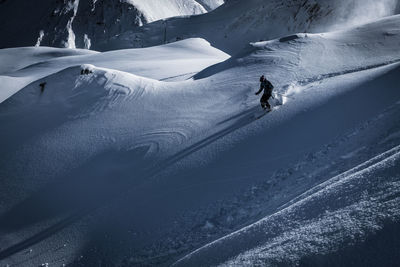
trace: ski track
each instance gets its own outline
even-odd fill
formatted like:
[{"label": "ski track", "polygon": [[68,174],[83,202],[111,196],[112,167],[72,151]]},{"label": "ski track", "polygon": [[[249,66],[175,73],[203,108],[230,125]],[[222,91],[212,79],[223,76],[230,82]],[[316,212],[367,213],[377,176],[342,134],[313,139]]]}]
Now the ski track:
[{"label": "ski track", "polygon": [[[223,137],[238,129],[246,126],[255,120],[253,115],[255,108],[244,111],[222,121],[218,124],[222,125],[230,120],[234,121],[233,125],[226,127],[214,134],[182,150],[173,156],[158,164],[154,171],[150,171],[142,177],[145,179],[152,177],[167,167],[176,162]],[[80,210],[50,227],[0,252],[0,259],[4,259],[29,247],[43,240],[73,223],[90,213],[92,213],[106,203],[94,206],[91,206],[84,209]],[[115,88],[114,85],[122,90],[109,90],[108,96],[104,97],[106,101],[101,101],[91,109],[83,113],[86,116],[91,116],[113,106],[120,100],[131,101],[136,100],[144,94],[144,90],[143,86],[139,86],[140,90],[136,91],[126,86],[122,86],[118,83],[114,83],[115,74],[110,78],[106,78],[106,75],[100,76],[99,80],[104,79],[103,85],[107,88]],[[152,132],[145,133],[138,137],[137,146],[132,147],[142,146],[144,144],[149,145],[149,154],[152,155],[159,153],[161,147],[167,148],[172,144],[179,146],[189,139],[188,134],[181,131],[160,130]],[[395,60],[390,62],[378,64],[364,68],[326,74],[310,79],[305,79],[297,82],[302,86],[305,86],[311,83],[338,76],[380,67],[387,65],[394,64],[400,61],[400,60]],[[90,79],[92,83],[95,79],[92,77]]]},{"label": "ski track", "polygon": [[166,130],[158,130],[153,132],[149,132],[141,135],[137,138],[137,146],[150,145],[150,148],[148,154],[150,155],[154,155],[160,152],[161,148],[166,149],[171,146],[180,146],[184,144],[189,138],[189,134],[183,130],[179,131],[175,131],[168,129]]},{"label": "ski track", "polygon": [[[303,179],[299,180],[298,192],[280,192],[281,189],[275,187],[278,181],[293,180],[293,175],[303,176],[303,173],[309,173],[308,168],[312,167],[324,166],[324,162],[332,164],[326,168],[321,168],[320,171],[314,174],[310,174],[308,180],[313,177],[314,181],[317,177],[324,176],[328,176],[332,170],[338,170],[346,168],[345,160],[336,162],[331,160],[336,158],[333,153],[343,147],[354,138],[355,134],[366,133],[371,129],[375,128],[377,123],[381,122],[383,114],[381,114],[364,123],[354,130],[328,144],[321,150],[317,150],[311,154],[307,154],[297,163],[292,168],[279,170],[266,181],[261,184],[254,184],[250,189],[245,191],[236,199],[220,204],[220,211],[224,210],[225,215],[219,214],[211,214],[205,218],[203,222],[210,221],[220,230],[216,233],[225,233],[227,234],[252,223],[248,218],[263,218],[269,210],[281,210],[307,195],[312,194],[314,190],[307,191],[301,191],[305,188],[307,190],[308,184],[312,185],[313,180],[307,181]],[[177,243],[184,242],[188,238],[192,240],[192,244],[196,244],[194,241],[197,237],[205,234],[204,229],[198,228],[194,228],[190,231],[183,234],[173,242]],[[275,194],[292,194],[299,196],[281,206],[273,207],[274,199]],[[397,109],[396,104],[388,108],[384,113],[386,118],[390,118]],[[374,151],[365,151],[357,157],[364,158],[368,156],[375,157]],[[370,160],[360,165],[365,167],[375,163],[375,160]],[[387,152],[378,157],[377,161],[382,160],[391,154]],[[164,247],[162,246],[155,246],[155,248],[146,248],[150,251],[158,251],[157,247]],[[322,184],[312,187],[317,191],[324,183],[318,182]],[[343,170],[345,175],[349,175],[353,172]],[[186,252],[184,247],[181,252],[177,251],[177,255]],[[213,229],[206,234],[213,236]],[[208,214],[207,207],[202,213]],[[237,222],[231,226],[229,221]],[[191,215],[182,215],[182,217],[191,217]],[[168,243],[164,244],[168,252]],[[388,142],[383,148],[390,146]],[[144,249],[143,254],[147,254]],[[267,205],[264,203],[273,203]]]},{"label": "ski track", "polygon": [[[288,214],[289,220],[280,224],[290,225],[286,231],[282,235],[272,239],[265,245],[256,248],[238,256],[233,260],[222,265],[229,266],[233,264],[242,264],[247,265],[271,263],[279,259],[282,255],[282,251],[290,251],[291,256],[286,260],[295,265],[304,253],[308,253],[303,249],[324,253],[337,249],[344,236],[350,236],[350,242],[356,242],[363,239],[367,233],[377,231],[382,227],[381,223],[385,218],[389,218],[394,221],[399,219],[400,210],[396,204],[400,191],[400,183],[391,181],[380,184],[374,183],[380,192],[378,193],[370,193],[361,198],[360,203],[355,203],[335,211],[326,211],[325,217],[308,220],[293,222],[293,217]],[[338,188],[350,187],[351,188],[358,187],[362,188],[362,182],[368,185],[372,183],[368,181],[353,181],[357,184],[352,184],[353,180],[362,180],[364,175],[374,174],[377,169],[393,167],[400,157],[398,146],[383,156],[382,160],[374,159],[378,162],[358,171],[354,170],[349,176],[342,177],[341,181],[333,181],[322,189],[308,196],[301,200],[288,210],[282,209],[284,213],[296,212],[292,209],[299,208],[299,205],[304,206],[306,202],[316,202],[315,198],[322,198],[322,195],[337,194]],[[329,240],[318,240],[317,236],[329,236]],[[295,244],[284,244],[294,239],[297,240]],[[311,243],[304,245],[304,240]],[[335,220],[340,217],[340,222]],[[362,237],[355,237],[359,234]],[[256,261],[253,261],[256,254]],[[328,202],[324,199],[324,203]]]},{"label": "ski track", "polygon": [[[356,188],[364,188],[371,183],[362,181],[364,176],[371,174],[377,169],[387,168],[389,166],[393,166],[400,158],[400,145],[338,176],[334,177],[304,193],[298,197],[278,209],[279,211],[250,225],[214,241],[188,254],[173,264],[174,265],[185,264],[184,261],[189,259],[198,253],[214,246],[223,246],[223,242],[243,237],[246,241],[255,240],[253,243],[258,243],[259,237],[271,239],[267,244],[245,252],[225,263],[221,266],[232,266],[241,265],[250,266],[254,264],[272,264],[275,262],[267,259],[272,259],[279,260],[281,253],[282,246],[294,236],[300,240],[307,240],[306,236],[315,231],[318,236],[321,236],[320,229],[327,229],[326,233],[343,233],[344,231],[338,232],[330,227],[317,226],[316,224],[330,222],[320,218],[308,220],[301,216],[303,207],[309,202],[317,203],[319,198],[325,198],[330,195],[335,195],[342,191],[337,187],[347,187],[351,190],[358,190]],[[387,199],[389,195],[392,201],[400,194],[400,183],[394,188],[398,188],[398,191],[389,190],[388,196],[385,194],[379,198]],[[289,247],[289,251],[294,254],[289,258],[291,264],[295,264],[300,257],[294,253],[297,249],[301,254],[301,248]],[[345,208],[350,213],[355,209],[364,210],[355,203]],[[329,245],[324,243],[321,244],[327,252],[334,247],[335,240],[331,241],[333,244]],[[334,217],[336,213],[346,216],[341,209],[326,214]],[[397,214],[393,219],[400,217],[400,211],[398,208],[393,210],[394,214]],[[390,182],[381,186],[382,192],[385,187],[389,187],[394,184]],[[372,204],[366,203],[365,209],[371,212]],[[299,237],[298,229],[303,229],[301,235],[305,237]],[[376,212],[376,221],[381,216],[379,212]],[[323,203],[332,203],[327,200],[322,199]],[[368,216],[363,220],[371,220]],[[316,241],[314,245],[316,245],[322,241]],[[336,242],[342,238],[336,237]],[[354,182],[357,185],[348,185]],[[373,199],[374,196],[366,195]],[[394,203],[392,203],[392,208],[395,208]],[[283,237],[277,235],[283,233]],[[275,246],[277,251],[272,250]],[[366,225],[367,229],[366,230],[371,227]],[[363,187],[361,183],[365,183]],[[351,231],[351,227],[347,230]]]},{"label": "ski track", "polygon": [[[37,243],[56,233],[75,222],[86,215],[93,212],[104,205],[109,203],[110,199],[101,203],[96,203],[95,206],[91,206],[81,209],[57,223],[24,240],[1,251],[0,252],[0,260],[4,259],[21,251],[24,250]],[[146,170],[144,175],[142,175],[142,179],[146,180],[154,176],[169,166],[215,141],[219,138],[228,134],[233,130],[252,122],[247,120],[245,122],[223,130],[214,134],[209,137],[186,148]],[[145,137],[163,136],[163,137],[167,136],[169,141],[171,136],[171,131],[167,131],[164,132],[144,134]],[[179,140],[186,139],[186,134],[181,132],[173,134],[175,136],[179,136]],[[159,150],[161,141],[152,141],[152,144]],[[116,202],[116,199],[111,200]]]},{"label": "ski track", "polygon": [[197,72],[190,72],[186,73],[174,76],[168,77],[161,79],[159,80],[162,81],[167,81],[165,82],[170,81],[179,81],[183,79],[185,80],[189,79],[193,77],[193,75],[197,74]]},{"label": "ski track", "polygon": [[336,72],[324,74],[321,74],[315,77],[311,78],[307,78],[296,82],[298,84],[302,86],[321,81],[325,79],[327,79],[335,77],[344,75],[358,72],[368,70],[374,69],[390,65],[395,64],[400,62],[400,59],[397,59],[389,61],[371,65],[343,71]]},{"label": "ski track", "polygon": [[[179,257],[178,264],[214,246],[241,235],[252,235],[254,239],[267,237],[271,242],[258,246],[239,254],[225,262],[226,266],[262,264],[279,259],[281,250],[285,248],[293,254],[287,259],[294,265],[304,252],[287,244],[296,238],[316,243],[308,246],[297,240],[295,244],[317,251],[321,244],[326,245],[326,250],[335,249],[341,238],[340,234],[335,235],[335,230],[351,235],[352,227],[334,225],[334,229],[324,232],[318,230],[333,224],[330,217],[341,216],[351,225],[350,213],[358,209],[371,211],[375,217],[371,219],[377,222],[386,215],[381,211],[388,207],[394,215],[391,219],[398,219],[400,211],[393,203],[400,193],[400,184],[396,181],[388,181],[375,190],[390,191],[386,195],[379,192],[365,196],[361,194],[360,203],[351,204],[352,198],[346,199],[349,205],[316,217],[302,217],[303,211],[309,202],[327,201],[324,197],[334,199],[335,194],[351,192],[358,194],[355,188],[364,186],[368,190],[367,186],[374,183],[363,177],[376,173],[377,169],[391,167],[400,160],[400,146],[392,146],[384,152],[359,146],[348,148],[347,153],[338,154],[338,146],[346,147],[347,141],[370,127],[398,107],[393,106],[353,132],[316,151],[311,153],[309,148],[300,149],[295,152],[305,157],[286,169],[277,170],[267,182],[260,183],[245,189],[243,195],[236,198],[233,203],[220,203],[216,206],[228,210],[228,214],[234,214],[233,223],[219,223],[229,219],[227,214],[219,214],[215,207],[206,207],[202,210],[191,211],[182,215],[182,219],[196,217],[191,212],[197,213],[204,218],[188,232],[179,233],[179,229],[167,229],[172,232],[170,239],[164,240],[138,255],[143,264],[164,262]],[[154,161],[143,172],[140,178],[144,180],[150,180],[174,164],[197,152],[230,134],[253,123],[255,108],[249,94],[240,94],[230,96],[229,102],[240,103],[241,111],[233,115],[225,114],[214,119],[213,123],[206,122],[208,113],[204,110],[193,116],[177,115],[174,119],[146,128],[137,130],[132,127],[135,132],[121,132],[119,138],[130,140],[128,151],[145,151],[142,157]],[[86,94],[94,98],[93,103],[88,103],[79,114],[69,116],[72,120],[92,117],[109,110],[116,113],[128,110],[135,111],[131,106],[145,102],[147,93],[153,92],[158,86],[141,79],[131,87],[123,84],[130,80],[111,69],[94,68],[93,74],[77,76],[72,94],[67,97],[72,102]],[[25,239],[0,251],[0,260],[20,252],[42,241],[99,209],[117,202],[133,186],[128,183],[118,196],[109,197],[95,203],[88,203],[48,227]],[[303,87],[298,91],[305,91],[310,84],[345,75],[374,69],[400,63],[400,58],[379,63],[316,75],[309,78],[294,79],[282,86],[277,86],[276,91],[284,96],[294,99],[297,92],[290,94],[290,87]],[[254,63],[261,62],[266,53],[276,57],[268,60],[277,64],[281,58],[290,58],[285,66],[286,70],[301,69],[301,55],[304,44],[300,42],[295,50],[282,51],[275,56],[275,51],[264,52],[258,60],[253,54]],[[292,192],[273,187],[286,179],[290,180],[296,172],[308,173],[314,180],[299,180],[294,182],[308,182]],[[363,225],[365,232],[379,230],[380,223],[368,225],[368,216],[360,212],[359,223]],[[271,195],[272,189],[279,189],[274,192],[292,194],[293,198],[284,203],[277,204]],[[399,136],[398,128],[394,133],[378,141],[381,147],[387,149],[389,144],[396,143]],[[165,78],[159,81],[170,81],[181,80],[194,73],[190,72]],[[65,246],[60,246],[34,255],[31,259],[61,250]],[[176,192],[213,182],[207,181],[175,189]],[[385,203],[375,209],[372,201],[368,202],[368,196]],[[323,234],[331,234],[333,238],[330,242],[316,239]],[[43,66],[50,62],[44,61],[22,68],[21,70]],[[236,76],[230,86],[237,88],[243,86]],[[173,242],[183,244],[178,251],[171,251]],[[282,154],[269,160],[280,160],[294,154]],[[222,86],[229,81],[215,81],[214,87]],[[264,227],[271,223],[272,233],[265,233]],[[224,183],[238,178],[229,178],[216,181],[215,183]],[[95,88],[103,90],[95,93],[101,95],[90,95]],[[161,113],[153,111],[148,120]],[[353,164],[349,169],[346,164],[348,160]],[[314,239],[307,239],[307,234],[313,235]],[[361,164],[355,165],[361,157],[363,160]],[[362,179],[367,180],[366,185],[361,183]],[[201,247],[185,255],[191,249]],[[204,241],[215,240],[204,245]],[[244,212],[245,207],[249,207],[248,212]],[[242,91],[251,91],[248,87]],[[27,260],[16,264],[25,264]],[[31,83],[38,83],[42,78]],[[273,230],[280,230],[277,235]],[[346,184],[350,187],[346,192]],[[190,242],[186,246],[187,237]],[[52,263],[59,262],[55,258]],[[166,192],[165,197],[172,192]],[[333,172],[341,170],[339,174]],[[142,122],[140,117],[138,124]],[[211,130],[210,125],[215,127]],[[183,224],[188,222],[184,219]]]},{"label": "ski track", "polygon": [[115,73],[109,73],[105,71],[100,68],[92,74],[86,75],[82,75],[78,77],[74,90],[78,90],[77,94],[73,95],[68,98],[78,97],[88,91],[83,87],[88,86],[95,85],[93,86],[99,85],[105,89],[108,93],[97,100],[95,104],[91,106],[87,109],[79,114],[75,116],[71,116],[71,119],[78,119],[93,116],[108,109],[110,109],[119,105],[123,102],[131,102],[138,101],[144,94],[147,86],[143,83],[141,83],[137,86],[134,89],[128,86],[124,85],[119,82],[114,81],[117,77]]}]

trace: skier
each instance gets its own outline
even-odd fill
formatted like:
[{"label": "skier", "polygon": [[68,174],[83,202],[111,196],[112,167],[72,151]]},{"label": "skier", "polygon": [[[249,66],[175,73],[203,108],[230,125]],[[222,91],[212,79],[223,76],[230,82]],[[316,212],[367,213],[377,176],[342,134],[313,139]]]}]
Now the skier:
[{"label": "skier", "polygon": [[46,83],[47,82],[43,82],[39,84],[39,85],[41,89],[41,93],[43,93],[45,89]]},{"label": "skier", "polygon": [[271,107],[269,103],[268,102],[269,99],[272,95],[272,91],[274,87],[271,83],[272,82],[268,81],[263,74],[260,78],[260,90],[254,94],[259,95],[264,89],[264,92],[260,100],[260,102],[261,106],[264,110],[268,108],[268,111],[271,111]]}]

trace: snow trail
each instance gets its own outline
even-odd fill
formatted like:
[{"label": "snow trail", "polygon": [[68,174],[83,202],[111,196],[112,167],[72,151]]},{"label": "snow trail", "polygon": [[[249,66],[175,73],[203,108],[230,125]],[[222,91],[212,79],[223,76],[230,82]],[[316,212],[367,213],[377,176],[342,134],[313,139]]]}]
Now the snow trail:
[{"label": "snow trail", "polygon": [[[1,257],[6,265],[32,258],[32,264],[39,265],[40,261],[55,262],[64,257],[67,264],[89,266],[101,262],[106,265],[167,265],[176,262],[189,265],[286,263],[295,265],[313,254],[334,253],[340,246],[357,245],[373,234],[382,232],[387,222],[398,223],[399,165],[400,160],[398,79],[399,75],[398,24],[400,16],[395,16],[336,33],[300,34],[270,41],[254,43],[232,58],[213,48],[205,40],[193,39],[158,47],[101,53],[43,48],[0,51],[0,58],[8,60],[0,69],[11,83],[21,79],[27,83],[24,88],[0,104],[0,121],[5,130],[0,132],[0,143],[4,152],[0,156],[1,198],[0,205]],[[262,72],[275,84],[277,94],[290,96],[284,104],[258,121],[253,117],[259,108],[259,98],[254,95]],[[282,249],[289,251],[291,256],[282,255]],[[26,248],[35,252],[24,254]]]},{"label": "snow trail", "polygon": [[[400,158],[400,145],[349,171],[335,177],[303,194],[286,205],[280,208],[278,212],[246,227],[208,244],[196,250],[174,263],[174,267],[189,264],[221,264],[222,266],[264,264],[274,266],[279,264],[283,251],[290,251],[291,256],[286,258],[286,264],[295,264],[303,253],[310,253],[309,250],[320,250],[330,251],[337,247],[336,243],[341,242],[342,236],[346,236],[345,230],[354,234],[354,227],[361,228],[356,230],[360,235],[357,239],[362,238],[368,231],[375,231],[381,227],[382,221],[382,216],[395,220],[399,220],[400,212],[396,204],[400,191],[399,177],[391,176],[390,180],[378,185],[377,182],[383,182],[381,178],[377,181],[374,178],[377,173],[393,169],[398,171]],[[317,207],[316,212],[321,213],[322,218],[302,211],[306,206],[310,209],[310,202]],[[238,247],[232,247],[228,252],[224,247],[225,242],[232,244],[243,244]],[[372,190],[377,192],[365,196],[361,193],[365,190]],[[227,260],[235,253],[239,255],[223,264],[223,259]],[[347,199],[339,198],[341,193],[353,197]],[[341,216],[340,222],[335,222],[335,216]],[[340,202],[329,201],[331,198],[340,199]],[[217,250],[220,256],[212,254],[212,250]],[[354,214],[355,210],[360,213],[358,219]],[[382,215],[390,208],[390,215]],[[316,234],[320,239],[309,237]],[[306,242],[308,239],[313,240],[314,244]],[[202,255],[206,250],[210,250],[207,255]],[[323,215],[325,206],[329,209]],[[296,244],[291,244],[290,240],[295,240]],[[317,219],[307,220],[308,216]],[[362,199],[356,201],[352,200],[359,197]],[[240,239],[240,241],[234,242],[234,239]],[[328,236],[326,240],[322,236]]]}]

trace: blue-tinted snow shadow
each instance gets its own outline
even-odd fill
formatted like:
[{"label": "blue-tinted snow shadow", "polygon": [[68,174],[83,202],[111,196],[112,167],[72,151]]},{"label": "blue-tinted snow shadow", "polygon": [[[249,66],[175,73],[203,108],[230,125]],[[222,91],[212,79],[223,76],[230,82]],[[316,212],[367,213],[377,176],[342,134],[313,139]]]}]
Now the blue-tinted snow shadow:
[{"label": "blue-tinted snow shadow", "polygon": [[[254,137],[252,143],[243,143],[224,153],[219,160],[213,163],[211,168],[198,169],[180,173],[178,177],[174,177],[175,180],[184,180],[187,185],[197,177],[215,177],[221,169],[229,169],[230,173],[239,173],[247,172],[249,167],[243,169],[239,166],[233,166],[231,162],[236,162],[236,157],[245,156],[255,160],[261,153],[271,167],[268,171],[272,172],[274,168],[282,167],[290,162],[269,158],[275,153],[298,153],[298,149],[301,145],[322,144],[341,133],[342,131],[374,115],[386,106],[399,99],[399,93],[398,86],[392,82],[397,81],[399,68],[374,81],[361,85],[353,90],[337,96],[322,105],[296,115],[294,119],[282,125],[277,129],[269,131],[268,140],[264,132]],[[182,150],[176,154],[166,159],[155,166],[140,173],[141,181],[154,175],[189,155],[196,152],[217,140],[253,122],[254,118],[252,112],[260,107],[255,107],[220,122],[219,125],[228,125],[214,134]],[[0,252],[0,259],[7,257],[42,240],[67,226],[72,222],[91,212],[104,203],[97,202],[95,207],[83,208],[61,222],[26,240],[12,247]],[[339,117],[347,119],[334,119],[322,129],[318,128],[318,124],[330,119]],[[384,95],[376,88],[381,88],[386,83],[387,88]],[[230,191],[235,189],[224,183],[223,190]],[[125,183],[126,188],[118,187],[125,192],[131,184]],[[120,217],[126,220],[126,214],[118,211]],[[111,194],[107,201],[118,195]],[[360,91],[366,96],[360,99]],[[196,187],[189,190],[192,195]],[[97,166],[100,162],[94,162],[93,167]],[[163,207],[167,207],[169,202],[167,200]],[[125,210],[128,208],[126,204],[121,210]],[[106,175],[119,175],[113,172]],[[297,129],[297,133],[293,133],[293,129]],[[249,181],[239,181],[242,184]],[[274,159],[274,165],[270,162]],[[265,178],[269,173],[265,172]],[[137,173],[131,173],[132,177]],[[235,181],[235,187],[239,182]],[[311,132],[310,129],[317,129]],[[132,156],[127,156],[128,160]],[[267,151],[266,146],[269,146]]]},{"label": "blue-tinted snow shadow", "polygon": [[0,259],[6,258],[43,240],[66,227],[80,218],[118,197],[131,188],[180,160],[230,133],[251,123],[255,120],[254,114],[260,107],[253,107],[220,123],[221,125],[232,119],[233,123],[214,134],[186,148],[156,165],[152,165],[143,159],[149,147],[140,147],[132,151],[124,152],[106,152],[96,157],[88,163],[61,178],[42,189],[4,214],[0,219],[0,231],[6,232],[18,230],[59,216],[66,215],[63,219],[40,232],[0,252]]},{"label": "blue-tinted snow shadow", "polygon": [[396,222],[387,221],[382,228],[377,231],[370,236],[367,237],[365,241],[356,243],[355,244],[349,241],[350,246],[341,247],[338,251],[322,254],[314,253],[308,256],[301,258],[298,266],[305,267],[313,267],[322,266],[331,267],[348,266],[363,267],[386,266],[398,266],[400,259],[400,239],[398,238],[400,235],[400,223]]},{"label": "blue-tinted snow shadow", "polygon": [[143,177],[147,163],[144,157],[149,148],[145,146],[128,151],[107,151],[95,157],[89,162],[74,170],[62,177],[56,178],[55,181],[47,185],[22,202],[17,205],[1,216],[0,221],[0,231],[6,233],[20,230],[48,220],[62,218],[61,220],[49,227],[15,245],[8,248],[0,252],[0,259],[3,259],[44,239],[67,226],[76,220],[113,199],[123,192],[128,187],[132,187],[141,182],[140,177]]},{"label": "blue-tinted snow shadow", "polygon": [[[298,162],[299,158],[344,134],[348,134],[348,130],[373,117],[377,116],[388,107],[394,105],[400,98],[397,82],[400,67],[393,70],[374,80],[366,82],[311,106],[303,98],[302,103],[306,103],[307,110],[301,109],[288,120],[282,122],[276,127],[266,128],[248,139],[219,154],[218,158],[204,166],[193,166],[176,174],[172,177],[168,175],[165,184],[153,186],[144,198],[129,195],[125,203],[134,203],[138,198],[145,203],[146,207],[141,210],[121,203],[104,222],[101,227],[107,230],[108,236],[115,234],[114,238],[102,239],[95,235],[91,236],[92,240],[81,252],[84,257],[81,263],[85,265],[91,265],[97,260],[102,259],[106,262],[112,258],[114,252],[120,255],[122,250],[128,245],[139,241],[131,240],[122,247],[119,242],[110,243],[110,240],[119,240],[122,230],[115,230],[115,221],[125,221],[120,225],[125,225],[137,220],[145,220],[163,214],[160,224],[164,227],[168,227],[168,215],[172,222],[174,214],[178,217],[180,211],[201,209],[202,205],[210,205],[210,201],[231,197],[238,190],[251,186],[259,181],[268,181],[272,173],[283,168],[289,168]],[[253,113],[260,108],[258,106],[234,115],[217,123],[221,130],[203,140],[183,150],[159,165],[160,169],[165,168],[233,132],[255,121]],[[191,249],[185,250],[184,244],[181,251],[172,245],[174,251],[170,255],[156,254],[150,256],[137,264],[156,264],[151,260],[156,259],[167,264],[171,264]],[[312,184],[306,184],[298,190],[267,203],[271,208],[278,207],[315,185],[313,180]],[[181,228],[186,235],[184,240],[192,240],[189,235],[200,233],[190,229]],[[272,181],[277,184],[272,189],[286,186],[292,181]],[[262,123],[269,122],[268,117],[273,115],[274,121],[279,114],[273,112],[265,116]],[[245,156],[246,165],[236,164]],[[129,217],[127,211],[135,210],[134,217]],[[193,243],[193,250],[204,244]],[[235,256],[231,247],[228,258]],[[319,178],[321,183],[330,177],[329,176]],[[94,252],[90,249],[94,247],[102,249]],[[135,257],[134,250],[130,250],[130,256]],[[225,252],[216,250],[217,255]],[[253,177],[255,173],[261,173],[257,177]],[[259,219],[267,214],[260,214]],[[213,240],[219,237],[217,233]],[[146,214],[150,211],[153,216]],[[148,248],[143,244],[142,249]]]},{"label": "blue-tinted snow shadow", "polygon": [[154,175],[174,163],[199,150],[220,138],[236,130],[249,124],[255,120],[253,113],[260,108],[256,107],[234,116],[231,120],[237,119],[231,125],[185,149],[151,168],[142,160],[149,147],[140,147],[132,151],[124,152],[106,152],[96,157],[88,163],[41,189],[33,195],[4,214],[0,219],[0,231],[6,232],[18,230],[46,220],[67,214],[65,218],[52,226],[17,244],[0,252],[0,259],[3,259],[44,239],[74,222],[76,220],[89,213],[125,192],[128,188],[133,187],[145,179]]}]

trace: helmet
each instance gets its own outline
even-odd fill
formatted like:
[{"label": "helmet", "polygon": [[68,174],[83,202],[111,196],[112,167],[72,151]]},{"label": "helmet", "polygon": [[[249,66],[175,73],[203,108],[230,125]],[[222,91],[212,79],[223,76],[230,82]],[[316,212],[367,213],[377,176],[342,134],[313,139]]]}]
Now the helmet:
[{"label": "helmet", "polygon": [[260,78],[260,82],[264,81],[265,78],[263,74]]}]

